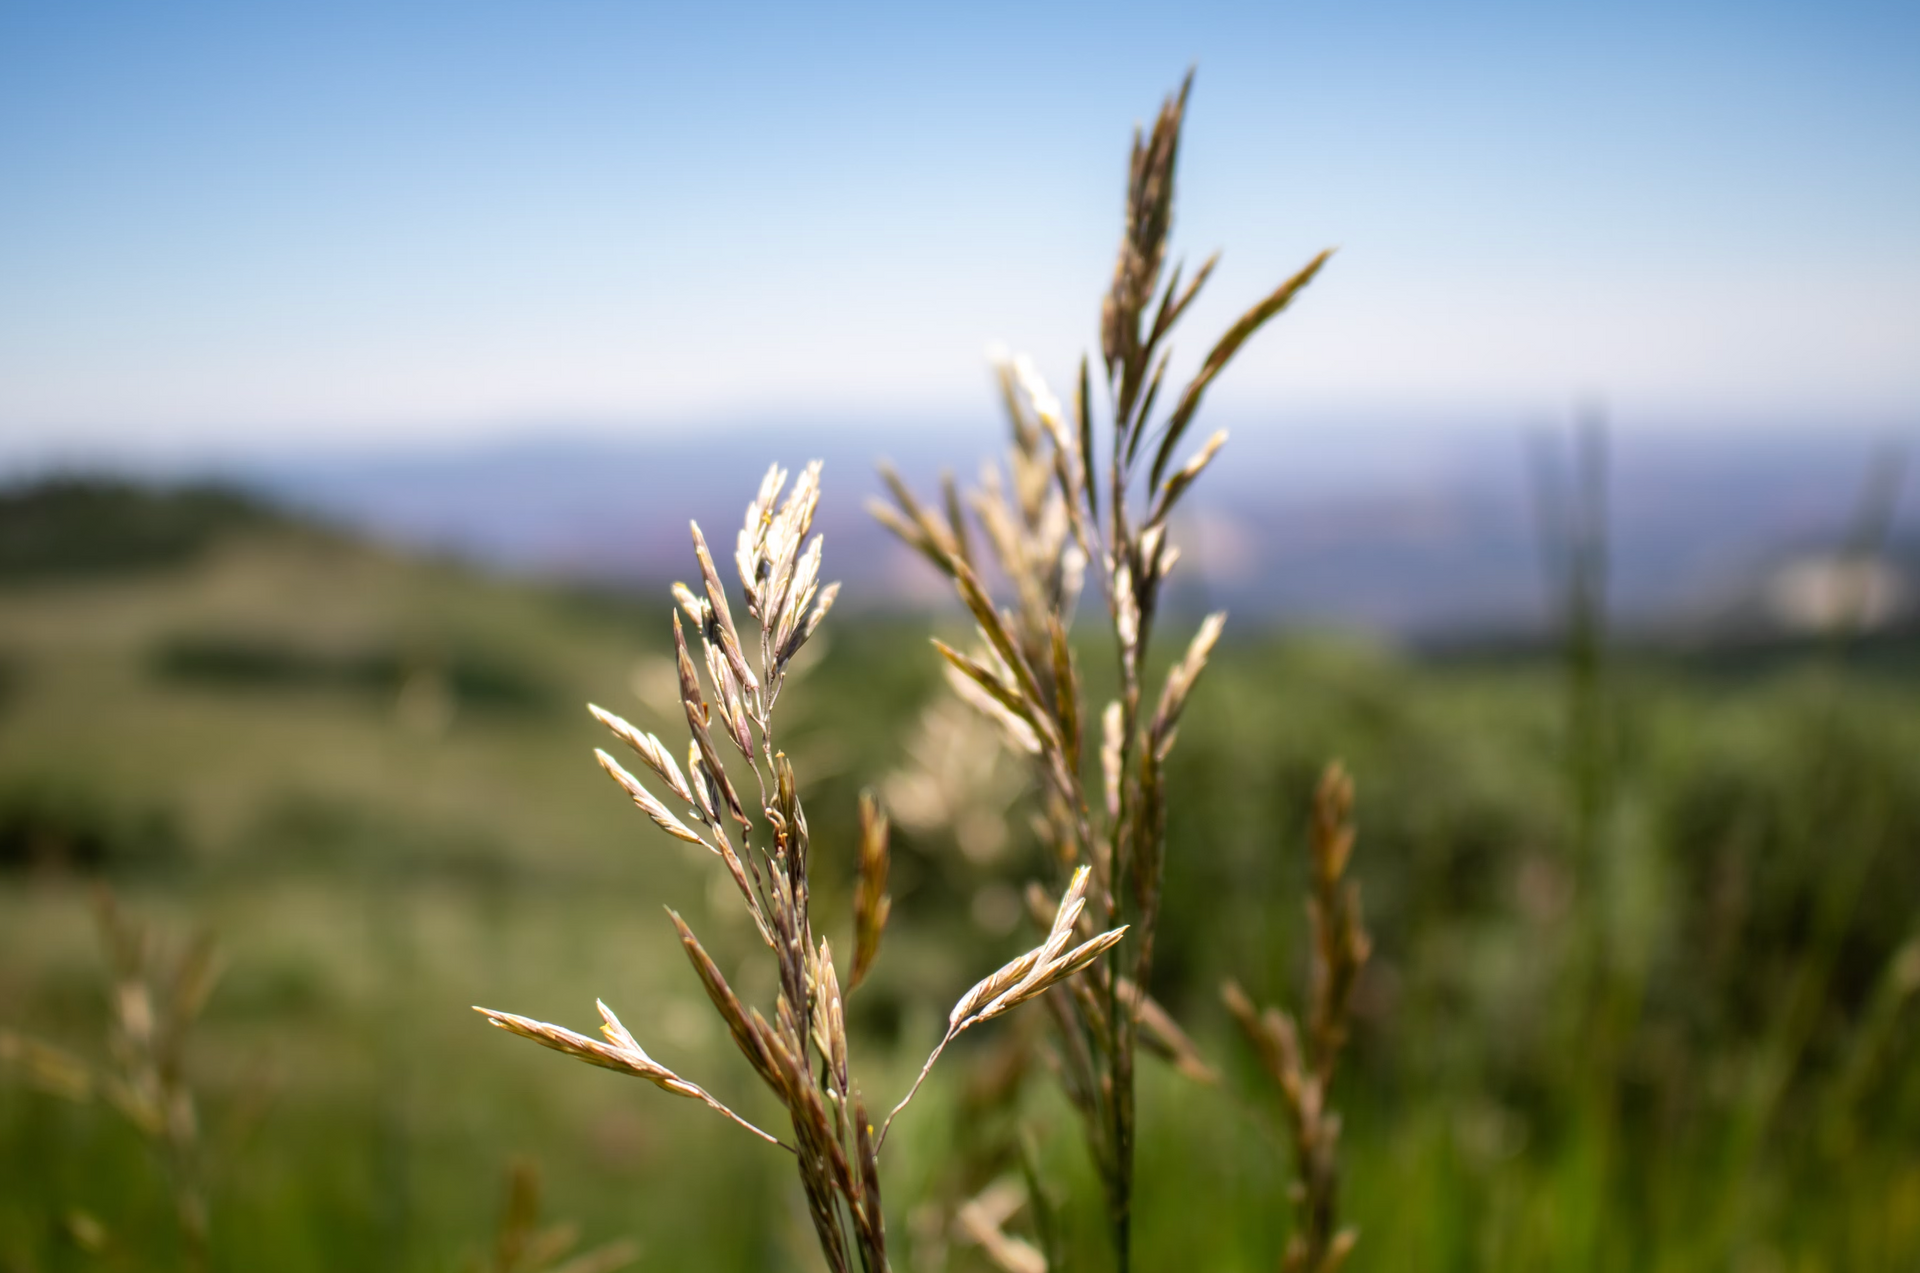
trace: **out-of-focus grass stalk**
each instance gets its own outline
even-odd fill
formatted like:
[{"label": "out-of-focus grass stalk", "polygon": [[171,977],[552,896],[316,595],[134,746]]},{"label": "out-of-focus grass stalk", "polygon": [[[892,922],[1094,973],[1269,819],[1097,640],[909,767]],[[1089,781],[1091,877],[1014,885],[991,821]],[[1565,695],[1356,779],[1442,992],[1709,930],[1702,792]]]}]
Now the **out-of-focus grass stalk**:
[{"label": "out-of-focus grass stalk", "polygon": [[[1796,962],[1766,1038],[1752,1062],[1726,1140],[1722,1200],[1707,1233],[1711,1252],[1737,1244],[1750,1206],[1763,1143],[1806,1052],[1820,1028],[1828,988],[1855,909],[1884,835],[1867,835],[1851,846],[1836,838],[1836,830],[1869,810],[1843,809],[1849,775],[1838,770],[1834,744],[1841,726],[1841,673],[1869,616],[1871,570],[1884,550],[1896,509],[1905,467],[1905,451],[1889,445],[1871,459],[1846,536],[1834,558],[1840,586],[1847,590],[1824,635],[1819,678],[1821,695],[1812,721],[1806,787],[1796,807],[1800,815],[1796,838],[1831,864],[1813,901],[1811,932]],[[1831,1125],[1847,1090],[1847,1068],[1834,1081],[1823,1121]],[[1884,987],[1898,987],[1906,947],[1901,948],[1883,978]],[[1871,1048],[1873,1016],[1855,1026],[1855,1049]]]},{"label": "out-of-focus grass stalk", "polygon": [[0,1060],[19,1068],[36,1087],[84,1104],[98,1100],[120,1113],[148,1144],[171,1196],[183,1265],[194,1272],[208,1268],[210,1231],[205,1152],[199,1109],[186,1062],[190,1035],[222,970],[211,936],[203,931],[176,949],[163,942],[155,931],[126,912],[111,892],[101,887],[94,896],[99,939],[112,977],[105,1063],[99,1064],[44,1041],[0,1031]]},{"label": "out-of-focus grass stalk", "polygon": [[1261,1013],[1235,982],[1226,982],[1223,999],[1282,1095],[1292,1142],[1296,1178],[1290,1190],[1295,1223],[1283,1257],[1283,1273],[1338,1273],[1354,1250],[1359,1233],[1339,1223],[1339,1141],[1343,1122],[1330,1101],[1337,1063],[1349,1035],[1353,992],[1373,949],[1362,919],[1359,884],[1345,878],[1355,840],[1352,781],[1338,762],[1327,766],[1315,791],[1309,839],[1310,885],[1307,908],[1311,938],[1305,1036],[1293,1015],[1276,1007]]},{"label": "out-of-focus grass stalk", "polygon": [[1563,453],[1550,435],[1537,439],[1533,476],[1538,534],[1560,653],[1563,705],[1562,758],[1566,852],[1575,891],[1575,922],[1562,975],[1573,994],[1572,1010],[1563,1016],[1564,1089],[1575,1134],[1560,1168],[1566,1175],[1562,1200],[1570,1236],[1567,1247],[1584,1268],[1614,1268],[1624,1257],[1621,1235],[1605,1218],[1621,1197],[1621,1087],[1627,1054],[1646,995],[1647,960],[1621,944],[1633,938],[1623,877],[1633,866],[1620,857],[1644,848],[1623,838],[1619,817],[1620,688],[1610,657],[1608,600],[1611,568],[1610,433],[1604,412],[1593,403],[1577,415]]}]

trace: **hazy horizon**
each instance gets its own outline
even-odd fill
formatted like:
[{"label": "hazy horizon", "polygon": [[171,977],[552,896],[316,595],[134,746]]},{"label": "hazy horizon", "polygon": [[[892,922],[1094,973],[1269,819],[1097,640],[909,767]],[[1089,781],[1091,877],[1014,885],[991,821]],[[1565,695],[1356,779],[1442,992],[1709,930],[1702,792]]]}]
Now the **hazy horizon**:
[{"label": "hazy horizon", "polygon": [[[941,601],[935,577],[867,517],[861,505],[881,490],[874,463],[885,456],[923,491],[948,467],[965,481],[1005,443],[1000,426],[987,412],[919,429],[742,428],[722,437],[686,430],[672,438],[557,438],[309,452],[270,450],[203,463],[106,466],[138,480],[223,478],[284,506],[405,549],[464,560],[489,571],[624,587],[683,574],[687,519],[728,525],[766,462],[826,461],[820,519],[851,606],[918,607]],[[1543,441],[1564,448],[1566,429],[1472,426],[1394,433],[1390,426],[1259,428],[1231,420],[1235,437],[1174,531],[1187,560],[1170,602],[1182,612],[1223,605],[1254,625],[1308,622],[1418,638],[1537,635],[1548,613],[1539,551],[1538,462]],[[1735,447],[1718,431],[1625,426],[1609,429],[1610,611],[1637,632],[1765,631],[1779,571],[1854,542],[1868,481],[1895,476],[1914,439],[1859,427],[1747,431]],[[1920,547],[1920,503],[1896,492],[1887,537],[1902,615]],[[12,485],[58,470],[16,464],[7,478]]]}]

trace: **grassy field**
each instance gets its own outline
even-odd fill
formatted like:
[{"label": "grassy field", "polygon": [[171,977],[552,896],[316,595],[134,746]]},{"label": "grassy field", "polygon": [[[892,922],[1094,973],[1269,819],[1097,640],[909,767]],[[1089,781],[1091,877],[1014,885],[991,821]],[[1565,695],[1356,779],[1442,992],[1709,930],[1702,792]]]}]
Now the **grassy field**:
[{"label": "grassy field", "polygon": [[[1920,678],[1896,658],[1866,665],[1823,650],[1753,662],[1621,656],[1582,734],[1569,736],[1568,683],[1552,657],[1420,659],[1361,641],[1237,631],[1198,690],[1173,761],[1174,808],[1157,990],[1223,1073],[1210,1088],[1156,1067],[1144,1076],[1138,1260],[1149,1269],[1273,1269],[1285,1234],[1287,1165],[1274,1105],[1218,1002],[1227,975],[1267,1002],[1298,996],[1306,804],[1323,760],[1344,757],[1360,788],[1356,866],[1379,949],[1360,991],[1354,1058],[1339,1092],[1356,1269],[1895,1270],[1920,1263]],[[0,1027],[103,1059],[108,986],[88,899],[100,880],[170,934],[215,933],[226,967],[188,1052],[205,1128],[214,1268],[435,1270],[483,1266],[512,1164],[537,1164],[552,1216],[577,1220],[588,1244],[630,1235],[645,1269],[814,1268],[818,1259],[788,1161],[687,1102],[509,1041],[469,1011],[481,1002],[584,1028],[602,996],[657,1055],[753,1115],[764,1098],[706,1005],[660,907],[686,910],[744,994],[768,997],[737,911],[708,904],[718,872],[639,817],[592,763],[588,699],[660,729],[667,601],[609,599],[401,556],[262,512],[200,507],[161,552],[131,561],[98,544],[56,563],[0,526]],[[903,1090],[956,993],[1023,945],[1013,891],[1031,872],[1020,796],[991,775],[960,788],[971,824],[901,821],[887,949],[852,1023]],[[1102,1268],[1104,1238],[1072,1121],[1034,1058],[1038,1016],[970,1034],[894,1134],[889,1221],[907,1268],[988,1267],[946,1237],[949,1208],[1012,1165],[1022,1123],[1063,1197],[1076,1268]],[[112,1109],[40,1090],[18,1066],[0,1077],[0,1270],[175,1267],[174,1219],[148,1146]],[[924,622],[837,612],[823,654],[783,709],[825,879],[850,880],[856,792],[908,793],[923,710],[942,693]],[[846,890],[816,894],[825,930],[843,940]]]}]

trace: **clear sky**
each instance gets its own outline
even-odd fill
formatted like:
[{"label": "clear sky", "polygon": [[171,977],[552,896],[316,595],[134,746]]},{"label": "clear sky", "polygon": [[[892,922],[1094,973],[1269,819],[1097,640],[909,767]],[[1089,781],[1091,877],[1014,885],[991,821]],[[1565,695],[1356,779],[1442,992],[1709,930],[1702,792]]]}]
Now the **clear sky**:
[{"label": "clear sky", "polygon": [[1089,342],[1115,239],[1127,131],[1197,62],[1175,237],[1192,257],[1225,248],[1211,302],[1190,320],[1185,353],[1322,245],[1342,250],[1311,291],[1220,385],[1221,410],[1534,414],[1601,393],[1622,413],[1728,423],[1783,417],[1920,419],[1920,6],[1909,3],[1060,5],[673,5],[567,0],[217,4],[0,1],[0,446],[11,453],[413,443],[561,429],[605,433],[800,416],[904,420],[988,409],[981,350],[1002,339],[1062,378]]}]

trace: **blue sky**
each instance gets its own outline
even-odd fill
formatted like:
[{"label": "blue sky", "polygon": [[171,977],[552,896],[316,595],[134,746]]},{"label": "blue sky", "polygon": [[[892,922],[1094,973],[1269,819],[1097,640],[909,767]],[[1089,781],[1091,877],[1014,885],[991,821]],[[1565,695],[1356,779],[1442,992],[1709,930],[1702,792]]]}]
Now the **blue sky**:
[{"label": "blue sky", "polygon": [[787,418],[907,421],[987,410],[982,348],[1002,339],[1062,378],[1089,342],[1115,239],[1126,132],[1197,62],[1175,237],[1191,256],[1226,250],[1209,299],[1188,323],[1186,354],[1321,245],[1341,246],[1333,266],[1216,390],[1219,412],[1514,420],[1602,394],[1622,416],[1711,423],[1920,419],[1920,7],[1906,5],[1234,5],[678,6],[560,0],[359,5],[7,3],[0,5],[0,442],[10,454],[426,444],[552,430],[609,435]]}]

